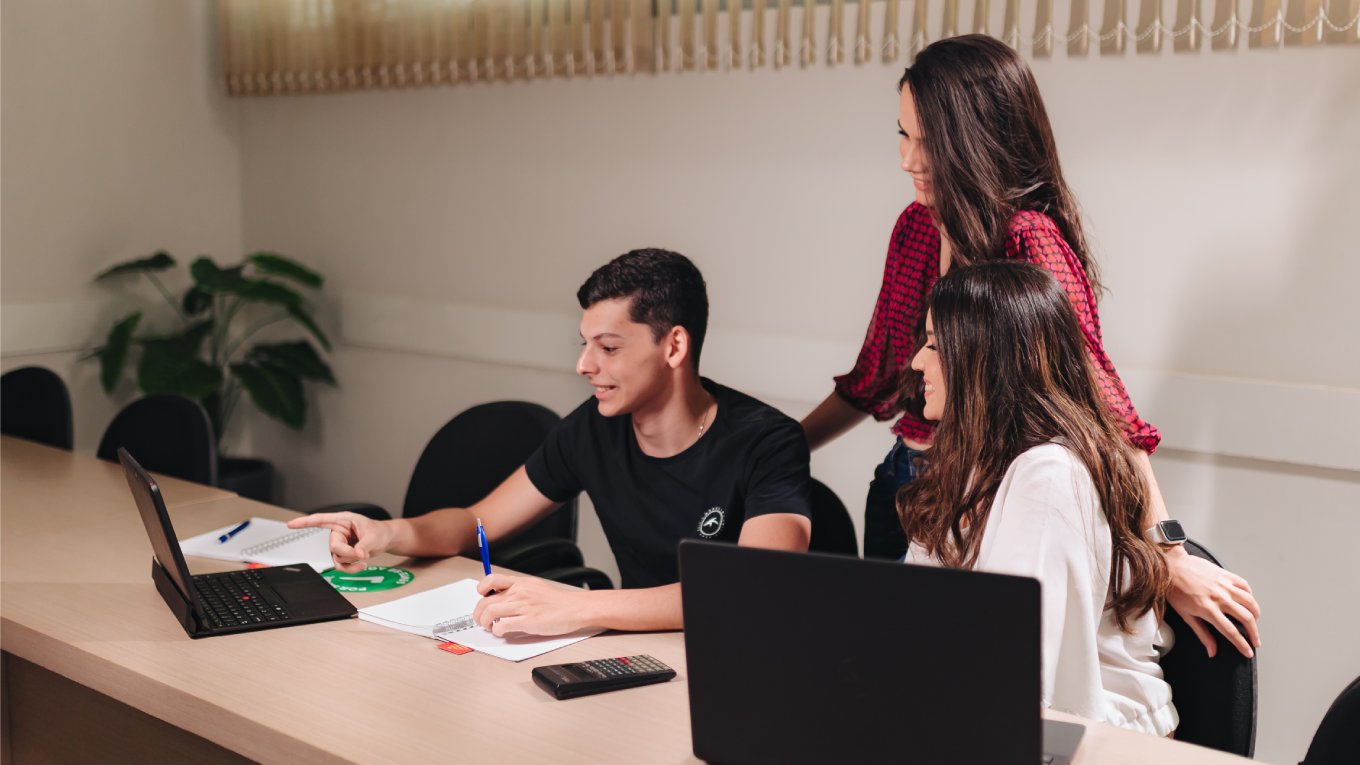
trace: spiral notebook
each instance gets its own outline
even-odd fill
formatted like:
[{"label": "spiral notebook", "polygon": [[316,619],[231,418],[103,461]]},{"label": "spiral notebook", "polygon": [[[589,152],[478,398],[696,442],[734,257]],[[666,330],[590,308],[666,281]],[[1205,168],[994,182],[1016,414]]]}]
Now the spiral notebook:
[{"label": "spiral notebook", "polygon": [[591,629],[556,637],[517,635],[499,637],[472,622],[471,613],[482,596],[476,592],[477,580],[466,579],[375,606],[359,609],[359,619],[393,629],[442,641],[453,642],[496,657],[512,661],[521,661],[580,641],[599,633],[601,629]]},{"label": "spiral notebook", "polygon": [[329,530],[324,528],[289,529],[284,522],[265,518],[251,517],[248,526],[224,542],[219,541],[220,537],[238,526],[234,524],[183,540],[180,544],[183,554],[222,560],[249,562],[274,566],[304,563],[319,572],[333,567],[329,546]]}]

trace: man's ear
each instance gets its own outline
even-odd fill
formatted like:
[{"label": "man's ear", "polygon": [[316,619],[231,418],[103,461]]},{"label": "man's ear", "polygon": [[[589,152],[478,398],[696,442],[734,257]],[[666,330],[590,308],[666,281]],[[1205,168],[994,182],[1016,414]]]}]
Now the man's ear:
[{"label": "man's ear", "polygon": [[677,369],[689,363],[691,347],[690,343],[691,339],[687,330],[682,326],[677,325],[671,328],[662,339],[666,349],[666,363],[673,369]]}]

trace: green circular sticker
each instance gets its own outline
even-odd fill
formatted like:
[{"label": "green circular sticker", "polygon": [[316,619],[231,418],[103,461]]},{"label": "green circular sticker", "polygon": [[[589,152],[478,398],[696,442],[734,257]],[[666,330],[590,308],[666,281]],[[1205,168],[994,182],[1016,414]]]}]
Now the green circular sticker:
[{"label": "green circular sticker", "polygon": [[415,577],[409,570],[379,566],[370,566],[359,572],[349,573],[334,569],[330,569],[322,573],[323,577],[328,580],[338,592],[372,592],[392,589],[410,583]]}]

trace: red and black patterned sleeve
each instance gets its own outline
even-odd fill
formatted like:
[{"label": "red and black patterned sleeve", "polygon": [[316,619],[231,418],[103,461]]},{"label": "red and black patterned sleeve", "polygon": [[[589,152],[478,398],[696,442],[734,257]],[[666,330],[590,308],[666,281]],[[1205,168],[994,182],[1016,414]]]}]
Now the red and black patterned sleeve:
[{"label": "red and black patterned sleeve", "polygon": [[1053,273],[1071,300],[1084,335],[1087,347],[1105,397],[1114,413],[1123,423],[1126,436],[1133,445],[1151,454],[1160,442],[1161,436],[1156,428],[1139,417],[1112,362],[1104,350],[1096,300],[1082,265],[1051,218],[1036,212],[1022,212],[1012,221],[1006,254],[1007,258],[1022,259],[1040,266]]},{"label": "red and black patterned sleeve", "polygon": [[[880,420],[886,420],[900,413],[899,391],[902,374],[915,352],[917,324],[923,320],[925,295],[938,267],[938,231],[930,224],[928,211],[914,203],[906,209],[899,218],[890,238],[882,285],[865,339],[854,367],[850,372],[835,378],[835,391],[848,403]],[[922,422],[922,433],[917,438],[929,439],[930,427]]]}]

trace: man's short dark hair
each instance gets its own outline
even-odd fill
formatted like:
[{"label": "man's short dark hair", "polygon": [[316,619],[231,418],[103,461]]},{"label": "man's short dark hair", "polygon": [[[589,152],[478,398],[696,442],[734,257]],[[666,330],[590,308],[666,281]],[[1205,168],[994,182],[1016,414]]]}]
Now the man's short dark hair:
[{"label": "man's short dark hair", "polygon": [[685,256],[664,249],[649,248],[634,250],[617,257],[595,271],[578,290],[577,297],[583,310],[603,300],[631,298],[630,318],[633,322],[649,325],[656,342],[675,326],[685,327],[691,339],[691,358],[696,372],[705,335],[708,316],[708,303],[705,281],[696,266]]}]

